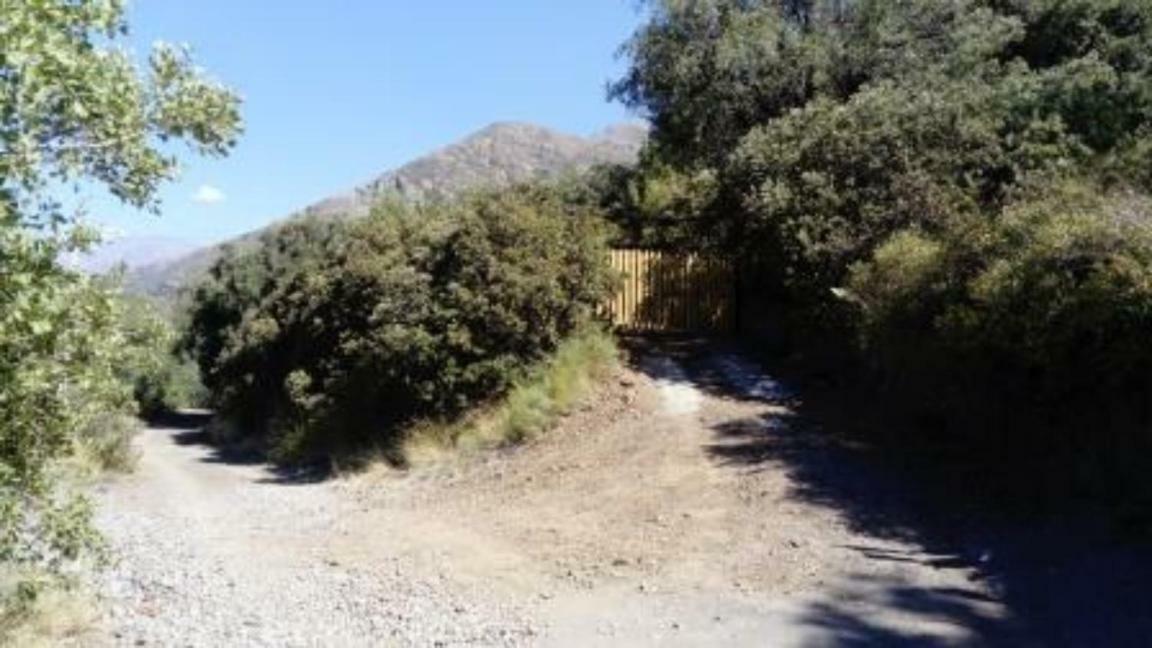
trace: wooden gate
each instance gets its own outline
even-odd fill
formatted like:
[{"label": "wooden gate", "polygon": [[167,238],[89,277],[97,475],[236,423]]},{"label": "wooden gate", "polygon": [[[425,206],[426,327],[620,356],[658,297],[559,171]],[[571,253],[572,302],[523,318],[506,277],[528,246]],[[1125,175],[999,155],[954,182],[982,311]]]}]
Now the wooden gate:
[{"label": "wooden gate", "polygon": [[622,330],[637,332],[701,332],[724,333],[733,331],[735,320],[735,273],[731,261],[710,256],[637,249],[620,249],[612,251],[612,265],[621,274],[621,286],[607,309],[613,325]]}]

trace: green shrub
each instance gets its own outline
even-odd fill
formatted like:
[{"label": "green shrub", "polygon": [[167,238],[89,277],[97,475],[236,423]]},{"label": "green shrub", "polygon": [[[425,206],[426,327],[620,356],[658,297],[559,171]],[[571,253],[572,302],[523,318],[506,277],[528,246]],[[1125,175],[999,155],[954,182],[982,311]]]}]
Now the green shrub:
[{"label": "green shrub", "polygon": [[130,411],[130,391],[119,373],[125,336],[119,325],[117,296],[101,283],[63,269],[56,261],[58,256],[80,241],[32,234],[5,220],[0,202],[0,340],[0,563],[15,570],[59,574],[63,567],[97,546],[96,535],[89,525],[90,512],[87,502],[59,478],[61,466],[73,453],[88,427],[110,412]]},{"label": "green shrub", "polygon": [[[198,291],[188,338],[223,414],[237,417],[241,428],[267,440],[275,457],[284,461],[323,457],[373,447],[397,452],[402,428],[421,418],[453,418],[506,392],[523,371],[548,356],[569,335],[591,319],[612,284],[603,225],[593,208],[568,200],[562,192],[547,187],[521,187],[505,191],[479,194],[453,202],[417,206],[383,203],[371,218],[343,225],[289,227],[268,239],[251,257],[230,258],[217,265],[211,282]],[[295,250],[281,265],[285,250]]]},{"label": "green shrub", "polygon": [[1058,121],[1016,125],[1015,113],[1035,90],[1027,76],[1010,77],[994,83],[932,79],[912,88],[889,83],[866,88],[844,104],[816,101],[747,135],[726,172],[726,182],[744,194],[748,217],[743,226],[745,251],[774,258],[782,282],[800,302],[818,303],[830,298],[830,289],[843,285],[851,264],[866,259],[878,245],[906,227],[937,234],[983,209],[996,209],[1015,183],[1053,171],[1080,153],[1076,141],[1066,135]]},{"label": "green shrub", "polygon": [[[131,386],[138,414],[148,417],[178,409],[205,405],[206,395],[195,365],[181,353],[176,344],[178,336],[175,327],[161,312],[157,304],[146,298],[119,294],[116,300],[117,325],[122,335],[122,357],[119,369],[122,381]],[[109,282],[112,290],[119,291],[118,278],[114,277]]]},{"label": "green shrub", "polygon": [[[744,285],[743,302],[770,301],[761,311],[781,320],[759,328],[779,332],[820,369],[864,378],[856,384],[886,416],[882,429],[903,444],[945,441],[991,467],[1052,483],[1152,487],[1146,459],[1152,446],[1152,375],[1147,348],[1150,267],[1148,202],[1152,148],[1152,5],[1149,0],[888,0],[777,2],[651,0],[649,18],[626,47],[632,65],[612,92],[651,117],[654,135],[637,171],[612,175],[602,188],[607,206],[627,205],[616,217],[639,240],[661,240],[642,227],[673,233],[672,242],[715,246],[761,274]],[[674,189],[651,218],[642,208],[647,188],[659,189],[669,178]]]},{"label": "green shrub", "polygon": [[204,407],[208,404],[208,394],[200,379],[199,371],[195,363],[182,357],[180,353],[169,348],[156,349],[157,363],[147,371],[139,373],[134,377],[133,384],[134,395],[140,414],[146,418],[182,409],[192,409]]},{"label": "green shrub", "polygon": [[902,408],[933,416],[936,436],[963,439],[975,450],[994,450],[1001,458],[1044,449],[1046,461],[1064,470],[1091,463],[1090,483],[1146,487],[1129,460],[1152,449],[1152,350],[1146,343],[1152,324],[1152,199],[1130,191],[1104,194],[1090,184],[1066,182],[1010,205],[998,219],[953,230],[934,240],[915,233],[900,233],[878,249],[871,261],[855,267],[850,294],[862,305],[864,345],[887,393]]}]

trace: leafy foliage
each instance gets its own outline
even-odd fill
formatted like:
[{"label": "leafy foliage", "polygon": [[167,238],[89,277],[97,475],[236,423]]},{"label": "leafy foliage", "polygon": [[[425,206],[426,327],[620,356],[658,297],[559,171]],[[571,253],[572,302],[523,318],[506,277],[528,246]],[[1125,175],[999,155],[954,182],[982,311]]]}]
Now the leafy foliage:
[{"label": "leafy foliage", "polygon": [[159,139],[181,138],[193,144],[203,154],[223,154],[233,146],[240,122],[236,96],[197,72],[186,52],[160,43],[149,57],[147,76],[142,76],[128,52],[104,44],[127,34],[123,0],[43,1],[3,0],[0,11],[5,17],[0,30],[0,169],[5,191],[42,189],[46,177],[66,181],[82,177],[98,181],[119,197],[138,206],[152,202],[160,182],[171,178],[176,169],[176,158],[156,146]]},{"label": "leafy foliage", "polygon": [[108,294],[84,279],[70,275],[56,266],[58,247],[53,241],[27,236],[17,229],[0,230],[5,262],[0,270],[0,434],[0,561],[28,562],[56,567],[77,555],[93,539],[86,529],[86,507],[78,499],[61,500],[48,471],[54,460],[70,453],[82,427],[107,408],[126,407],[129,397],[116,377],[114,304]]},{"label": "leafy foliage", "polygon": [[[126,339],[121,355],[120,373],[122,381],[132,386],[133,397],[141,416],[152,417],[180,409],[203,406],[206,397],[197,366],[178,349],[179,336],[177,325],[161,312],[159,305],[148,298],[125,294],[119,296],[119,326]],[[118,289],[121,278],[117,276],[109,279]]]},{"label": "leafy foliage", "polygon": [[389,450],[398,442],[401,428],[419,418],[451,418],[504,392],[526,368],[539,361],[590,317],[610,286],[605,239],[595,213],[555,188],[521,187],[505,191],[479,194],[454,202],[412,206],[385,201],[369,219],[348,223],[314,220],[294,221],[267,237],[255,252],[223,258],[195,295],[187,346],[195,354],[218,406],[251,433],[268,438],[274,456],[288,461],[342,453],[373,445]]},{"label": "leafy foliage", "polygon": [[817,334],[822,349],[853,345],[870,381],[906,419],[926,424],[936,438],[961,439],[990,458],[1047,446],[1065,467],[1096,463],[1090,483],[1134,486],[1152,440],[1152,376],[1140,339],[1149,329],[1149,158],[1152,109],[1152,3],[1142,0],[907,0],[900,1],[652,0],[651,17],[626,47],[632,66],[612,94],[652,117],[654,142],[639,170],[607,184],[609,205],[644,205],[646,188],[660,186],[668,176],[712,179],[703,187],[680,181],[677,199],[656,210],[632,209],[642,220],[616,217],[634,232],[657,229],[663,219],[688,224],[697,241],[735,251],[766,273],[759,285],[765,296],[785,305],[798,342]]},{"label": "leafy foliage", "polygon": [[[0,0],[0,165],[0,562],[21,570],[44,569],[53,575],[97,544],[84,500],[69,493],[58,478],[60,463],[88,443],[109,461],[120,451],[99,432],[100,422],[131,408],[131,390],[125,374],[139,359],[124,356],[152,333],[124,323],[122,305],[112,287],[60,267],[61,254],[90,246],[94,237],[60,209],[50,190],[75,182],[94,182],[130,204],[153,207],[158,184],[173,176],[177,160],[161,146],[173,138],[189,142],[201,153],[224,154],[239,132],[238,101],[232,93],[201,76],[184,52],[160,45],[149,59],[147,73],[142,75],[128,54],[114,45],[127,29],[120,0]],[[36,589],[28,582],[18,590],[26,595]]]}]

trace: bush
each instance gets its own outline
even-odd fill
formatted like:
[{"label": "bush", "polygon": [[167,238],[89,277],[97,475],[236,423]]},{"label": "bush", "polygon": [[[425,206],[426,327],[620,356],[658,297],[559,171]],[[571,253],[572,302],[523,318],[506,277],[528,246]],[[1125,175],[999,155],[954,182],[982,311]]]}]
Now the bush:
[{"label": "bush", "polygon": [[[1152,441],[1149,357],[1142,340],[1149,330],[1149,163],[1152,153],[1152,3],[1147,0],[962,0],[762,2],[652,0],[650,18],[626,47],[633,63],[613,94],[652,117],[653,139],[635,176],[617,172],[607,183],[606,204],[642,206],[645,190],[674,178],[674,190],[648,224],[686,232],[763,273],[742,299],[771,301],[766,311],[783,320],[761,328],[783,331],[804,357],[827,363],[819,368],[865,378],[856,386],[888,415],[882,427],[904,445],[937,440],[995,467],[1056,483],[1141,488]],[[644,224],[617,213],[631,231],[645,233]]]},{"label": "bush", "polygon": [[[223,414],[235,416],[250,433],[267,440],[274,458],[285,462],[331,456],[373,446],[398,453],[401,429],[421,418],[454,418],[505,393],[526,370],[552,353],[565,338],[589,321],[612,284],[604,233],[598,213],[550,188],[522,187],[501,192],[478,194],[455,202],[417,206],[383,203],[372,217],[321,233],[319,225],[291,227],[265,241],[253,257],[228,259],[215,268],[212,282],[198,291],[189,339]],[[298,250],[284,273],[269,272],[282,249]]]},{"label": "bush", "polygon": [[[96,534],[89,525],[90,507],[59,478],[62,463],[73,455],[86,429],[107,413],[130,411],[130,391],[120,374],[125,337],[119,321],[117,296],[100,282],[65,270],[56,262],[59,255],[88,239],[80,230],[71,237],[34,235],[6,220],[0,204],[0,318],[0,563],[14,571],[60,575],[65,567],[98,546]],[[0,608],[11,602],[0,600]]]},{"label": "bush", "polygon": [[876,247],[897,232],[909,227],[935,234],[984,209],[996,209],[1017,182],[1054,172],[1081,152],[1074,139],[1067,137],[1059,123],[1037,122],[1020,128],[1014,117],[1020,103],[1028,103],[1028,78],[996,82],[928,80],[916,88],[887,83],[864,89],[845,104],[818,101],[748,134],[726,172],[726,182],[745,196],[744,250],[775,259],[780,280],[800,303],[818,303],[831,298],[830,289],[843,285],[851,265],[868,257]]},{"label": "bush", "polygon": [[1103,193],[1089,183],[1065,183],[1011,204],[996,221],[970,224],[935,239],[913,232],[900,233],[876,251],[872,260],[854,268],[851,293],[862,306],[865,347],[887,393],[904,408],[934,417],[937,436],[951,436],[1004,457],[1043,450],[1045,460],[1061,471],[1090,465],[1092,474],[1066,484],[1135,488],[1142,482],[1130,459],[1152,450],[1152,351],[1145,342],[1152,327],[1152,200],[1133,192]]},{"label": "bush", "polygon": [[[122,382],[131,386],[133,398],[136,404],[137,413],[147,418],[182,408],[203,406],[206,396],[195,365],[181,353],[177,346],[177,333],[175,327],[160,311],[157,305],[147,298],[118,294],[116,300],[117,326],[121,333],[122,355],[119,371]],[[108,278],[109,288],[119,293],[119,277]]]},{"label": "bush", "polygon": [[107,413],[89,422],[79,433],[75,455],[81,470],[90,475],[97,475],[110,472],[129,472],[135,467],[138,456],[133,441],[142,424],[137,418],[123,414]]},{"label": "bush", "polygon": [[204,407],[208,402],[208,394],[200,379],[199,371],[195,363],[183,357],[178,351],[166,347],[156,350],[157,355],[156,364],[147,371],[139,373],[134,377],[133,384],[134,397],[142,416],[148,418],[182,409],[197,408]]}]

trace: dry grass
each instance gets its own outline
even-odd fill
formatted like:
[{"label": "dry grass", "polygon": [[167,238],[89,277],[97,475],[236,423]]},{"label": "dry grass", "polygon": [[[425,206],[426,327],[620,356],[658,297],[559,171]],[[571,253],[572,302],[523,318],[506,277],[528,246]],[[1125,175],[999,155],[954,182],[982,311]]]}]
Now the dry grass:
[{"label": "dry grass", "polygon": [[59,466],[70,482],[89,482],[109,473],[131,473],[138,460],[138,452],[133,442],[142,427],[141,421],[134,417],[116,413],[112,413],[97,418],[83,430],[76,441],[73,453]]},{"label": "dry grass", "polygon": [[16,646],[34,648],[55,646],[69,640],[83,646],[83,637],[92,631],[98,618],[97,607],[92,596],[84,590],[55,583],[45,585],[34,598],[21,598],[17,591],[18,584],[31,582],[27,574],[17,574],[5,569],[0,574],[0,646]]},{"label": "dry grass", "polygon": [[491,448],[521,443],[551,427],[559,417],[567,412],[589,394],[597,380],[611,373],[618,363],[618,351],[614,340],[608,332],[590,328],[564,342],[552,357],[515,385],[504,399],[455,422],[423,422],[408,431],[402,454],[409,465],[418,465],[442,460],[447,456],[469,454]]}]

